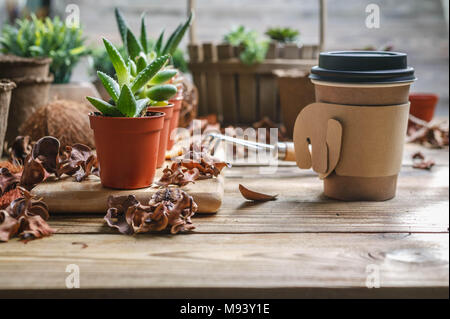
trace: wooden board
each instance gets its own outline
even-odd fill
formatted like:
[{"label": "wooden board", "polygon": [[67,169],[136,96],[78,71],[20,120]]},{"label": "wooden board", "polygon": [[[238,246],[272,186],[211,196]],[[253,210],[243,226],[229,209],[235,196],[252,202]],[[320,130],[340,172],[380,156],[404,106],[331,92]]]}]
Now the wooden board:
[{"label": "wooden board", "polygon": [[[234,167],[226,171],[223,203],[218,215],[196,215],[192,220],[197,229],[186,235],[151,234],[132,236],[118,235],[117,231],[106,226],[102,216],[87,213],[69,214],[53,214],[48,223],[58,231],[54,236],[25,244],[16,239],[0,245],[0,297],[80,297],[229,298],[402,298],[448,298],[449,266],[449,217],[448,150],[430,150],[415,146],[408,146],[406,152],[421,150],[439,163],[430,171],[413,169],[410,162],[404,163],[400,176],[397,198],[391,201],[370,203],[362,202],[348,203],[330,200],[322,196],[322,185],[316,174],[290,166],[281,166],[275,174],[262,174],[258,167]],[[280,194],[278,201],[256,204],[246,201],[238,192],[239,183],[264,192]],[[66,266],[73,263],[80,267],[81,289],[65,289]],[[380,276],[380,288],[368,289],[366,283],[368,275],[378,268]]]},{"label": "wooden board", "polygon": [[[99,177],[91,176],[86,180],[80,183],[75,182],[72,177],[67,176],[59,180],[52,179],[40,184],[32,190],[37,197],[42,197],[49,207],[50,213],[105,213],[107,209],[107,198],[112,195],[115,196],[122,196],[135,195],[140,202],[147,203],[152,195],[159,189],[152,187],[135,190],[115,190],[102,187]],[[224,190],[223,186],[224,182],[223,175],[217,178],[198,181],[194,184],[188,185],[182,188],[193,197],[198,206],[198,213],[214,213],[218,211],[222,204]],[[159,170],[157,175],[161,176],[161,170]]]},{"label": "wooden board", "polygon": [[[265,298],[360,297],[448,297],[448,235],[441,234],[245,234],[232,236],[225,234],[183,235],[175,236],[153,235],[130,236],[90,234],[86,235],[59,235],[25,244],[15,240],[5,245],[0,245],[0,296],[15,296],[14,291],[8,293],[1,290],[39,288],[39,297],[51,293],[44,290],[54,289],[53,296],[102,296],[204,298],[220,297],[235,298],[247,296]],[[65,280],[68,275],[66,266],[75,263],[80,269],[80,292],[75,289],[66,289]],[[379,288],[367,289],[366,282],[373,269],[379,272]]]}]

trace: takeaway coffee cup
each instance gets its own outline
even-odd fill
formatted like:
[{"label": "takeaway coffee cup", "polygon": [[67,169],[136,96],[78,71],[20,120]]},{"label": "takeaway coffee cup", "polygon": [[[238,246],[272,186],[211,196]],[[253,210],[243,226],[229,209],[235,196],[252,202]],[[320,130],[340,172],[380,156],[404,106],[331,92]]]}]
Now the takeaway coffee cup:
[{"label": "takeaway coffee cup", "polygon": [[[316,102],[306,107],[297,118],[294,136],[297,162],[300,168],[314,167],[324,181],[324,192],[326,196],[336,199],[348,201],[364,200],[373,201],[387,200],[395,197],[398,174],[400,170],[409,111],[408,99],[410,86],[415,80],[414,69],[407,65],[407,55],[402,53],[362,51],[321,52],[318,66],[312,68],[310,78],[315,86]],[[310,152],[308,144],[312,147]]]}]

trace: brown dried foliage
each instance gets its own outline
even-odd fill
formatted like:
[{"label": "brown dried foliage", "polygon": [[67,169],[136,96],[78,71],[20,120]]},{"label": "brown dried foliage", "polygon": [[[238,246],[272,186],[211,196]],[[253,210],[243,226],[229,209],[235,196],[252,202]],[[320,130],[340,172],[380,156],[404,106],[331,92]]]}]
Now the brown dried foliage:
[{"label": "brown dried foliage", "polygon": [[18,236],[26,240],[30,240],[39,238],[49,236],[55,232],[45,221],[49,219],[48,207],[41,199],[37,199],[29,192],[25,188],[18,187],[18,189],[21,193],[21,197],[16,199],[5,209],[0,211],[0,241],[7,241],[14,236]]},{"label": "brown dried foliage", "polygon": [[435,148],[444,148],[449,146],[449,128],[448,121],[441,122],[433,121],[429,123],[410,115],[409,119],[411,124],[408,129],[407,143],[417,143],[428,147]]},{"label": "brown dried foliage", "polygon": [[150,199],[148,205],[144,205],[139,202],[134,195],[117,197],[111,196],[108,200],[108,208],[107,213],[104,219],[110,227],[118,229],[121,233],[129,235],[141,233],[153,232],[157,232],[169,230],[173,234],[192,230],[195,228],[191,221],[191,218],[197,210],[197,206],[192,197],[185,192],[177,188],[164,188],[155,193]]}]

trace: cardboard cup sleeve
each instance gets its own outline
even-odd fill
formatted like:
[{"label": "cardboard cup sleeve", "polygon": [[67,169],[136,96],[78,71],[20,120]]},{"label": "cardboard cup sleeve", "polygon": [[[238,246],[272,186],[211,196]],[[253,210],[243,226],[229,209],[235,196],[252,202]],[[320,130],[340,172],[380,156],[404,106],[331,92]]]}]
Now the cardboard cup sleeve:
[{"label": "cardboard cup sleeve", "polygon": [[322,103],[318,102],[309,105],[303,109],[297,118],[294,131],[294,140],[297,165],[303,169],[312,168],[324,181],[324,194],[329,197],[342,200],[371,200],[378,201],[390,199],[395,196],[397,179],[401,166],[409,112],[409,103],[386,106],[356,106]]}]

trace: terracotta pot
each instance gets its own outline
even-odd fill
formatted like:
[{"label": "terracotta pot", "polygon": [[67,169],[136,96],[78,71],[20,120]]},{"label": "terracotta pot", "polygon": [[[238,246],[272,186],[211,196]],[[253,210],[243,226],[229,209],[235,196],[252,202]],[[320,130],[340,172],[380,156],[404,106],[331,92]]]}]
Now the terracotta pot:
[{"label": "terracotta pot", "polygon": [[[49,97],[49,101],[60,100],[67,100],[74,101],[80,103],[88,104],[86,96],[101,98],[101,97],[95,86],[90,82],[70,82],[72,83],[60,84],[52,84],[50,88]],[[103,99],[107,101],[109,99]]]},{"label": "terracotta pot", "polygon": [[3,151],[3,145],[5,137],[7,126],[8,116],[11,98],[11,92],[16,86],[14,82],[7,80],[0,80],[0,159]]},{"label": "terracotta pot", "polygon": [[135,189],[148,187],[152,184],[155,175],[160,136],[164,123],[164,113],[158,112],[152,113],[145,117],[135,118],[113,117],[107,117],[99,115],[89,114],[90,125],[94,132],[94,136],[100,168],[100,177],[102,186],[117,189]]},{"label": "terracotta pot", "polygon": [[17,78],[13,79],[17,87],[12,93],[10,109],[8,120],[8,126],[6,136],[6,140],[10,143],[12,143],[18,134],[19,128],[35,110],[44,105],[48,102],[48,98],[50,86],[53,81],[53,76],[40,77],[30,76],[29,77]]},{"label": "terracotta pot", "polygon": [[174,98],[170,99],[169,102],[174,105],[173,114],[170,124],[169,134],[169,138],[167,146],[167,150],[171,150],[175,143],[175,139],[176,129],[178,128],[180,111],[182,107],[183,97],[183,86],[180,82],[177,86],[178,91]]},{"label": "terracotta pot", "polygon": [[162,167],[165,161],[165,156],[167,148],[167,145],[169,137],[169,133],[171,120],[173,116],[174,105],[172,104],[167,106],[155,107],[149,107],[147,111],[157,112],[161,112],[165,114],[164,121],[164,125],[162,131],[161,129],[160,137],[158,153],[157,164],[157,168]]},{"label": "terracotta pot", "polygon": [[429,122],[433,119],[436,107],[439,99],[438,95],[434,94],[414,93],[409,94],[409,100],[411,104],[410,107],[410,114],[414,116],[427,122]]},{"label": "terracotta pot", "polygon": [[0,55],[0,78],[5,78],[12,79],[26,77],[30,76],[37,77],[47,77],[49,73],[49,67],[52,60],[48,58],[28,58],[20,57],[12,55]]}]

